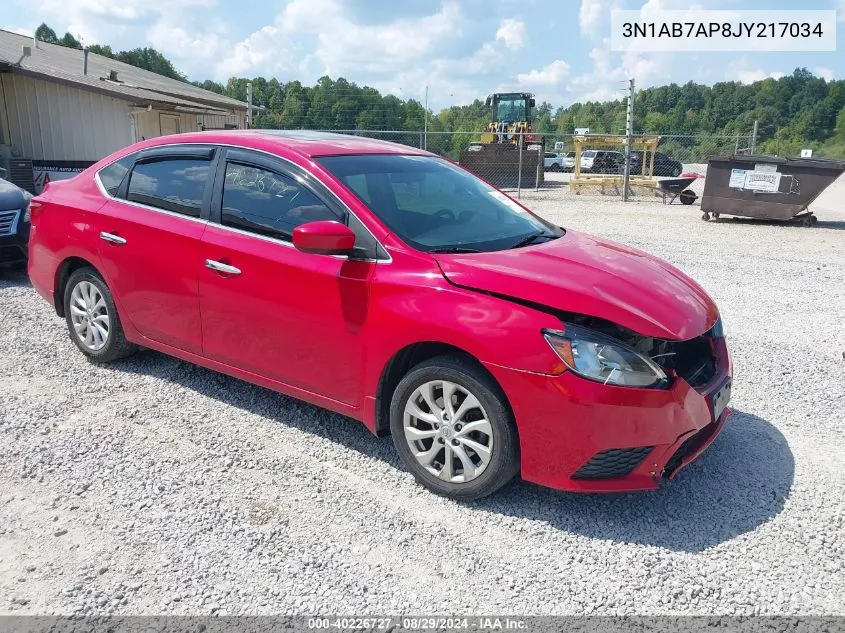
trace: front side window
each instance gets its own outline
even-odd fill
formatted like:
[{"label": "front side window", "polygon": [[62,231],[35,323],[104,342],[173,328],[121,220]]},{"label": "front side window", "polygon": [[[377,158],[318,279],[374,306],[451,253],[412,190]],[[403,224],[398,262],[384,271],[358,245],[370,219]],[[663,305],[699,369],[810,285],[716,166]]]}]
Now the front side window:
[{"label": "front side window", "polygon": [[208,179],[210,164],[209,160],[193,159],[167,159],[136,164],[130,176],[126,199],[131,201],[192,217],[200,217],[203,198]]},{"label": "front side window", "polygon": [[289,177],[258,167],[229,162],[226,166],[225,180],[223,188],[221,221],[223,225],[269,237],[290,241],[294,227],[308,222],[322,220],[340,220],[338,216],[307,188]]},{"label": "front side window", "polygon": [[131,167],[134,157],[125,157],[98,171],[98,175],[103,187],[111,196],[115,196],[126,174]]},{"label": "front side window", "polygon": [[317,160],[342,182],[405,242],[417,249],[430,252],[465,252],[501,250],[526,245],[535,239],[544,241],[561,235],[562,231],[536,217],[505,195],[469,173],[438,157],[401,155],[325,156]]}]

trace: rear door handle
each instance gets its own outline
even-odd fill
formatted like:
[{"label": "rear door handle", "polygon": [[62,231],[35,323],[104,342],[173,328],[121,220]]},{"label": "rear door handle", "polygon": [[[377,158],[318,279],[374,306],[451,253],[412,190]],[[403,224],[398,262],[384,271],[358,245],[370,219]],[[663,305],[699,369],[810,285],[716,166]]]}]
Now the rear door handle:
[{"label": "rear door handle", "polygon": [[110,243],[118,245],[123,245],[127,243],[126,239],[118,235],[106,232],[100,232],[100,238]]},{"label": "rear door handle", "polygon": [[230,275],[240,275],[242,271],[238,268],[215,260],[207,259],[205,261],[205,266],[210,269],[219,272]]}]

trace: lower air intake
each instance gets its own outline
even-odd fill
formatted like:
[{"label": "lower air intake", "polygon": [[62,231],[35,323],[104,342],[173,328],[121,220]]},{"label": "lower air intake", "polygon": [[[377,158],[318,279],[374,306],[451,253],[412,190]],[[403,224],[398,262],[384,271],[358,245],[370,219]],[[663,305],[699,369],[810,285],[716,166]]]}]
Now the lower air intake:
[{"label": "lower air intake", "polygon": [[573,475],[573,479],[608,479],[626,476],[639,466],[652,450],[652,446],[622,449],[610,449],[597,453]]}]

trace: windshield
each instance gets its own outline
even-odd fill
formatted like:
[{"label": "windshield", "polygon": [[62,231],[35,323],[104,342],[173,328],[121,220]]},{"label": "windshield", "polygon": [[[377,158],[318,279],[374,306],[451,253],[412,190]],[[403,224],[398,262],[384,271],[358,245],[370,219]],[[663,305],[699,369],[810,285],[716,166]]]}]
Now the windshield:
[{"label": "windshield", "polygon": [[534,216],[508,197],[469,173],[438,157],[401,155],[348,155],[317,158],[318,162],[334,175],[398,236],[412,247],[429,252],[484,252],[526,246],[535,240],[544,241],[562,235],[563,231]]},{"label": "windshield", "polygon": [[520,96],[513,97],[503,97],[499,99],[496,110],[496,120],[501,122],[510,123],[517,121],[527,121],[526,108],[526,99]]}]

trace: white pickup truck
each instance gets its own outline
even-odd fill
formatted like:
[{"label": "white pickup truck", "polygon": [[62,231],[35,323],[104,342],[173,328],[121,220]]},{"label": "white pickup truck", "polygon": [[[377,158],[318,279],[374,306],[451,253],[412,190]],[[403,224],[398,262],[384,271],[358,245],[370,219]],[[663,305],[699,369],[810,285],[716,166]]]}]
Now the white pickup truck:
[{"label": "white pickup truck", "polygon": [[551,171],[564,171],[569,172],[573,170],[574,166],[574,152],[560,153],[555,153],[547,152],[544,156],[544,169]]}]

